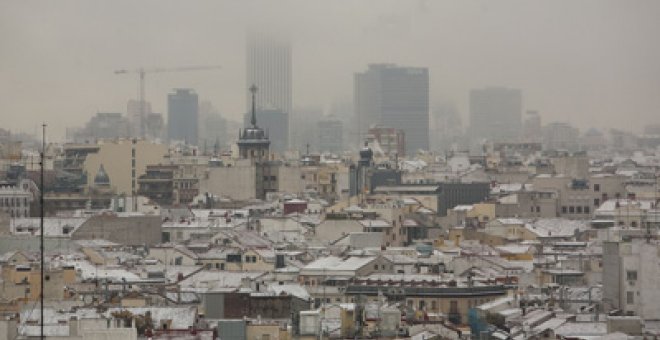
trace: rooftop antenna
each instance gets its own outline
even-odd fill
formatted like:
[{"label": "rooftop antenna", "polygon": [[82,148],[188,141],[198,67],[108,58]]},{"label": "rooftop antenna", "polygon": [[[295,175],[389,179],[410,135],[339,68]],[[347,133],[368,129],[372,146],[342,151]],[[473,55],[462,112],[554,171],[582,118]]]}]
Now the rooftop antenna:
[{"label": "rooftop antenna", "polygon": [[45,140],[46,128],[46,124],[42,123],[42,143],[40,165],[40,232],[40,303],[40,339],[44,339],[44,268],[45,264],[44,257],[44,187],[44,173],[45,151],[46,144]]}]

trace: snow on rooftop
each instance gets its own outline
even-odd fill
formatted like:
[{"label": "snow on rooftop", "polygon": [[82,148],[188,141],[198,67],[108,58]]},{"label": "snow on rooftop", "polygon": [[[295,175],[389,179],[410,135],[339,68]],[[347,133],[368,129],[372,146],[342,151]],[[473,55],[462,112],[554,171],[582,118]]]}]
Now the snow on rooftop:
[{"label": "snow on rooftop", "polygon": [[363,227],[370,228],[389,228],[393,226],[386,221],[381,219],[366,219],[364,220],[360,220],[359,222]]},{"label": "snow on rooftop", "polygon": [[277,295],[281,295],[284,293],[289,295],[294,296],[307,301],[311,299],[311,297],[307,291],[304,287],[298,284],[290,283],[280,285],[280,284],[275,283],[268,286],[268,291],[275,293]]},{"label": "snow on rooftop", "polygon": [[551,218],[549,219],[541,219],[525,224],[526,229],[540,237],[570,237],[574,236],[576,231],[583,231],[589,229],[587,221],[563,219],[559,218]]},{"label": "snow on rooftop", "polygon": [[522,225],[525,223],[522,219],[516,218],[499,218],[496,220],[503,224],[508,225]]},{"label": "snow on rooftop", "polygon": [[81,260],[79,261],[64,261],[63,265],[73,266],[83,280],[92,279],[107,279],[113,281],[122,281],[122,279],[129,281],[138,281],[142,279],[139,276],[120,267],[96,266],[85,260]]},{"label": "snow on rooftop", "polygon": [[514,301],[514,297],[510,297],[506,296],[508,297],[502,297],[480,305],[476,307],[476,308],[480,310],[487,311],[496,307],[501,306],[513,306]]},{"label": "snow on rooftop", "polygon": [[597,215],[611,214],[615,213],[617,207],[625,209],[629,208],[632,209],[650,210],[654,209],[654,200],[641,200],[619,199],[610,199],[600,204],[602,205],[593,212]]},{"label": "snow on rooftop", "polygon": [[197,314],[197,306],[192,306],[190,307],[140,307],[118,308],[111,308],[105,313],[107,316],[111,316],[113,312],[119,312],[124,310],[128,310],[134,315],[144,315],[148,312],[151,312],[151,317],[155,324],[162,324],[166,321],[171,321],[170,329],[187,329],[194,325]]},{"label": "snow on rooftop", "polygon": [[354,256],[344,259],[334,256],[328,256],[316,260],[306,265],[302,270],[311,270],[344,271],[353,271],[363,267],[372,261],[377,257],[373,256],[360,257]]},{"label": "snow on rooftop", "polygon": [[568,337],[601,336],[607,334],[607,324],[604,322],[570,322],[562,325],[556,329],[555,328],[555,333],[559,336]]},{"label": "snow on rooftop", "polygon": [[[80,227],[83,223],[87,221],[87,218],[70,218],[50,217],[48,218],[44,218],[44,224],[45,236],[66,236],[71,234]],[[21,234],[40,235],[40,218],[15,218],[10,220],[10,229],[13,234]]]},{"label": "snow on rooftop", "polygon": [[[183,290],[203,292],[206,291],[214,291],[228,288],[234,290],[240,288],[244,279],[248,279],[252,280],[264,275],[264,272],[240,272],[203,270],[182,281],[180,284]],[[178,274],[178,266],[177,269],[167,273],[168,277],[171,281],[175,281]]]}]

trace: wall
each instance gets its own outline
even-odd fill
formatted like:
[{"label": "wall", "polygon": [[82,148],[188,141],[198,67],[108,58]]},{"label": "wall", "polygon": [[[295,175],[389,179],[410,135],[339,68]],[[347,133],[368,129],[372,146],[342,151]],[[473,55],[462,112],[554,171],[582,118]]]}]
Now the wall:
[{"label": "wall", "polygon": [[161,243],[162,233],[161,235],[162,223],[160,216],[141,216],[119,217],[111,215],[93,216],[86,221],[71,235],[71,239],[75,240],[98,239],[103,239],[126,245],[152,245]]},{"label": "wall", "polygon": [[[86,159],[83,166],[83,171],[87,171],[87,185],[91,186],[98,171],[101,164],[103,164],[104,168],[110,179],[111,186],[115,188],[118,194],[124,193],[130,195],[132,192],[131,181],[132,183],[132,140],[127,139],[114,142],[106,142],[101,145],[98,152],[89,154]],[[136,180],[140,175],[145,174],[147,164],[157,164],[161,163],[168,151],[167,146],[146,141],[140,140],[135,144],[136,154],[135,160]]]},{"label": "wall", "polygon": [[257,174],[256,167],[246,162],[237,162],[236,166],[228,167],[221,167],[209,168],[207,177],[201,180],[200,187],[200,193],[208,192],[215,195],[222,196],[228,196],[235,200],[247,200],[252,198],[256,198],[257,188],[256,178]]}]

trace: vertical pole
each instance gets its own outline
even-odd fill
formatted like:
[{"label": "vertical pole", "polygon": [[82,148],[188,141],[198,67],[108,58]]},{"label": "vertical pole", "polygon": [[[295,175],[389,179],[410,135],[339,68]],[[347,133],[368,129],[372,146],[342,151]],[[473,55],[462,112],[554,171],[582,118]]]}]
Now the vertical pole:
[{"label": "vertical pole", "polygon": [[145,94],[145,79],[146,73],[144,69],[140,68],[139,72],[140,82],[140,91],[139,95],[140,105],[140,137],[144,139],[145,137],[145,129],[146,131],[145,122],[146,109]]},{"label": "vertical pole", "polygon": [[45,265],[44,256],[44,192],[45,188],[44,183],[45,151],[46,141],[45,140],[46,125],[45,122],[42,126],[42,145],[40,167],[40,232],[40,303],[40,338],[44,340],[44,269]]}]

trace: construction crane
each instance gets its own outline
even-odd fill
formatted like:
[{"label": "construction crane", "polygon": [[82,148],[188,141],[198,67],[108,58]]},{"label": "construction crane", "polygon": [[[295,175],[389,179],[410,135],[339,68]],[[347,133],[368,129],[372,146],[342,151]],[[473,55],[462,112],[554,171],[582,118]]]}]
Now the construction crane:
[{"label": "construction crane", "polygon": [[113,72],[116,74],[127,74],[131,73],[138,74],[139,78],[139,86],[140,124],[140,135],[143,139],[145,136],[145,110],[146,102],[145,97],[146,79],[146,75],[152,73],[179,72],[193,71],[206,70],[219,69],[222,67],[214,64],[209,66],[189,66],[170,68],[152,68],[150,69],[141,67],[133,70],[125,69],[120,69]]}]

